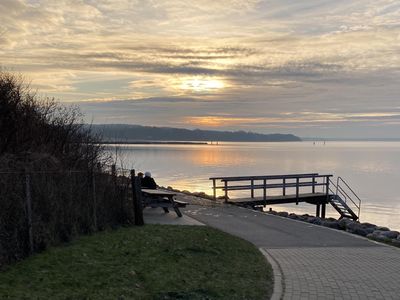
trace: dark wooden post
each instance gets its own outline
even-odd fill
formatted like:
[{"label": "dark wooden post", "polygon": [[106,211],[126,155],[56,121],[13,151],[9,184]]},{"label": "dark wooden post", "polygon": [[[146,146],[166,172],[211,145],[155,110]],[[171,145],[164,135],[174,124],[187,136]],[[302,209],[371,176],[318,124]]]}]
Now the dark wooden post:
[{"label": "dark wooden post", "polygon": [[96,172],[93,168],[92,175],[92,188],[93,206],[93,224],[96,231],[97,231],[97,205],[96,190],[95,173],[96,175],[95,171]]},{"label": "dark wooden post", "polygon": [[286,194],[286,178],[283,178],[283,196],[287,195]]},{"label": "dark wooden post", "polygon": [[225,195],[225,203],[229,202],[228,201],[228,187],[227,180],[224,181]]},{"label": "dark wooden post", "polygon": [[322,203],[322,208],[321,217],[324,218],[325,218],[326,212],[326,203],[330,202],[329,201],[329,176],[327,176],[325,177],[326,183],[325,182],[326,186],[325,185],[326,192],[326,202]]},{"label": "dark wooden post", "polygon": [[215,201],[216,199],[216,179],[213,179],[213,195]]},{"label": "dark wooden post", "polygon": [[135,176],[135,170],[131,170],[131,175],[132,195],[133,199],[134,215],[134,219],[135,225],[144,225],[143,214],[143,210],[141,192],[141,185],[140,180],[139,178]]},{"label": "dark wooden post", "polygon": [[116,165],[112,165],[111,168],[111,174],[114,178],[116,175]]},{"label": "dark wooden post", "polygon": [[28,230],[29,246],[29,250],[31,255],[32,254],[34,250],[33,240],[32,223],[32,211],[31,192],[31,181],[30,174],[26,173],[26,202]]},{"label": "dark wooden post", "polygon": [[297,177],[296,180],[296,205],[298,205],[299,190],[299,177]]},{"label": "dark wooden post", "polygon": [[314,195],[315,191],[315,176],[312,176],[312,192]]},{"label": "dark wooden post", "polygon": [[320,204],[318,204],[320,203],[316,204],[316,216],[319,217],[320,217]]},{"label": "dark wooden post", "polygon": [[323,218],[324,220],[326,213],[326,203],[322,203],[322,207],[321,218]]},{"label": "dark wooden post", "polygon": [[267,181],[265,178],[263,181],[264,190],[263,188],[263,199],[266,200],[266,189]]},{"label": "dark wooden post", "polygon": [[329,195],[329,176],[326,176],[326,194],[328,198]]},{"label": "dark wooden post", "polygon": [[251,198],[254,198],[254,181],[255,180],[251,179]]}]

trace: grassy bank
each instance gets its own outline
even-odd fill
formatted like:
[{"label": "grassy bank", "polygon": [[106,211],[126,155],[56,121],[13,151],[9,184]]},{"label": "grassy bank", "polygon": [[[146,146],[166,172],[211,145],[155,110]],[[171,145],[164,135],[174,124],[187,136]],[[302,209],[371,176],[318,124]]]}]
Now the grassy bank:
[{"label": "grassy bank", "polygon": [[252,245],[238,238],[204,226],[179,226],[147,225],[143,227],[125,228],[114,231],[98,233],[94,235],[80,238],[67,246],[52,248],[45,252],[31,257],[10,267],[0,273],[0,299],[23,299],[265,299],[266,295],[270,295],[272,290],[272,271],[259,251]]}]

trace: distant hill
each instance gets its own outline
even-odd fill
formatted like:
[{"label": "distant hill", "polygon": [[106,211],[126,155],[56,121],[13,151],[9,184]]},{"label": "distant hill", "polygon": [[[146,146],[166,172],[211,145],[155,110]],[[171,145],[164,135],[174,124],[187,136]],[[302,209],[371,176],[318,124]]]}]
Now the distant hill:
[{"label": "distant hill", "polygon": [[91,125],[93,132],[101,134],[104,140],[110,142],[160,141],[226,141],[249,142],[272,142],[295,141],[301,141],[300,137],[290,134],[263,134],[241,131],[223,131],[203,130],[197,129],[193,130],[176,128],[162,127],[155,127],[135,125],[117,124],[102,124],[100,125]]}]

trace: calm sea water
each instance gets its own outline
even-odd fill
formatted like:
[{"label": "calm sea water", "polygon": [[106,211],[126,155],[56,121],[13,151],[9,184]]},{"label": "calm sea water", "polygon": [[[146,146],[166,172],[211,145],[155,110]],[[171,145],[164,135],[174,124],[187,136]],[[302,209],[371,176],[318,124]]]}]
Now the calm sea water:
[{"label": "calm sea water", "polygon": [[[124,145],[110,146],[110,151],[117,154],[118,164],[122,164],[124,168],[133,168],[139,171],[151,171],[158,184],[164,186],[172,186],[181,190],[200,191],[212,194],[211,181],[207,179],[214,176],[265,175],[303,173],[311,173],[330,174],[343,177],[357,193],[362,200],[361,222],[369,222],[400,230],[400,142],[325,142],[293,142],[289,143],[220,143],[216,145]],[[271,206],[275,210],[285,210],[290,212],[315,214],[315,206],[306,204],[290,205]],[[340,216],[330,206],[327,211],[327,215],[335,217]]]}]

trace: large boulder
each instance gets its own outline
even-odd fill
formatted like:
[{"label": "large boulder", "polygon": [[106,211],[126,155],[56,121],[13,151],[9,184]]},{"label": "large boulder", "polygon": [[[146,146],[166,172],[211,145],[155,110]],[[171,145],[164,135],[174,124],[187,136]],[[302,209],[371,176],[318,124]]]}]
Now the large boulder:
[{"label": "large boulder", "polygon": [[311,216],[307,214],[302,214],[304,215],[300,215],[298,216],[301,221],[305,221],[306,223],[307,219]]},{"label": "large boulder", "polygon": [[397,239],[398,235],[399,237],[399,232],[397,231],[381,231],[381,233],[380,234],[390,239]]},{"label": "large boulder", "polygon": [[373,233],[374,230],[373,227],[369,227],[369,225],[363,224],[353,221],[353,222],[347,224],[346,226],[346,230],[347,232],[363,236],[367,236],[369,234]]},{"label": "large boulder", "polygon": [[308,223],[317,224],[315,225],[320,225],[322,224],[322,220],[318,217],[308,217],[307,220]]},{"label": "large boulder", "polygon": [[368,234],[367,237],[368,238],[378,241],[383,242],[391,242],[391,239],[387,238],[386,236],[382,235],[381,236],[381,232],[383,231],[377,230],[372,233]]},{"label": "large boulder", "polygon": [[298,220],[299,218],[299,216],[298,215],[294,213],[290,213],[288,217],[291,219]]},{"label": "large boulder", "polygon": [[376,230],[383,231],[389,231],[391,230],[387,227],[382,226],[378,226],[377,225]]},{"label": "large boulder", "polygon": [[321,223],[321,225],[327,227],[335,229],[340,229],[339,224],[339,222],[338,221],[334,219],[333,221],[329,220],[323,220]]},{"label": "large boulder", "polygon": [[398,231],[392,231],[380,230],[376,230],[372,233],[367,235],[367,237],[378,241],[385,242],[391,242],[394,240],[398,240],[396,239],[400,236]]},{"label": "large boulder", "polygon": [[371,227],[367,227],[365,228],[364,226],[364,230],[369,234],[369,233],[373,233],[375,230],[375,228]]},{"label": "large boulder", "polygon": [[377,226],[377,225],[371,223],[365,222],[360,224],[365,228],[375,228],[376,230]]},{"label": "large boulder", "polygon": [[349,225],[350,224],[355,223],[355,221],[351,219],[345,218],[343,218],[338,221],[338,226],[339,224],[340,229],[345,230],[346,230]]},{"label": "large boulder", "polygon": [[289,215],[289,213],[284,211],[285,212],[278,212],[277,215],[283,217],[288,217]]},{"label": "large boulder", "polygon": [[355,221],[351,221],[353,222],[348,222],[346,225],[346,231],[352,233],[354,232],[359,225],[359,223]]},{"label": "large boulder", "polygon": [[397,247],[400,247],[400,239],[392,239],[391,244]]},{"label": "large boulder", "polygon": [[360,225],[355,227],[352,233],[355,234],[362,236],[366,237],[369,233],[363,226]]}]

